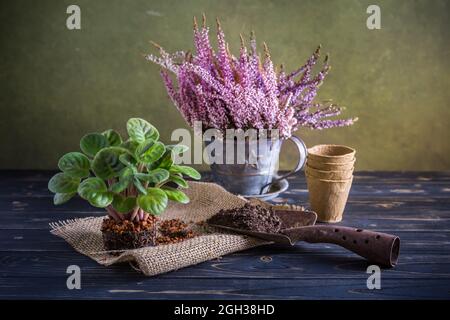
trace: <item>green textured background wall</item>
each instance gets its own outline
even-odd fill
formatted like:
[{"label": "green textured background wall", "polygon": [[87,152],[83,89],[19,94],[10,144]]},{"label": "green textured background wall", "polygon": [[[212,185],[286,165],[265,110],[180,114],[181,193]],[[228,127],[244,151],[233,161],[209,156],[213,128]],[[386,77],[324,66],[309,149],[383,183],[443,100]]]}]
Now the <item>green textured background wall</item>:
[{"label": "green textured background wall", "polygon": [[[121,129],[130,116],[144,117],[160,128],[163,139],[168,140],[172,129],[185,126],[184,122],[170,102],[161,83],[157,67],[144,61],[141,54],[153,50],[147,41],[154,40],[170,50],[192,48],[191,17],[205,11],[211,19],[219,15],[234,52],[239,42],[237,35],[255,30],[258,39],[269,43],[274,61],[292,68],[303,63],[320,42],[331,55],[333,68],[318,96],[322,99],[330,98],[347,107],[346,116],[358,116],[360,120],[355,127],[316,132],[304,129],[297,132],[309,145],[320,143],[337,143],[355,146],[358,151],[357,169],[386,170],[450,170],[450,74],[450,1],[379,0],[359,1],[354,0],[250,1],[151,1],[72,0],[10,1],[0,3],[1,47],[0,74],[1,96],[0,140],[2,149],[0,156],[0,168],[55,168],[57,160],[62,153],[78,148],[78,140],[84,133],[111,127]],[[371,3],[381,6],[382,29],[370,31],[366,26],[366,9]],[[81,30],[69,31],[66,27],[66,9],[69,4],[78,4],[81,8]],[[293,150],[287,146],[281,165],[286,168],[293,164]]]}]

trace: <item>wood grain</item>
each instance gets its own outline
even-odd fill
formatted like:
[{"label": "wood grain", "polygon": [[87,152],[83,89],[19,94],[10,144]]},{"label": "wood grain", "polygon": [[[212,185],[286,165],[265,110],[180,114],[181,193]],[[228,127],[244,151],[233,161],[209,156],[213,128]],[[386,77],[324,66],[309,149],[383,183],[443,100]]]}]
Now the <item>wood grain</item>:
[{"label": "wood grain", "polygon": [[[196,299],[200,298],[243,299],[261,298],[298,299],[429,299],[450,298],[450,173],[428,172],[357,172],[342,224],[392,233],[401,237],[401,252],[398,266],[393,269],[382,269],[382,290],[368,290],[366,286],[368,263],[354,254],[334,245],[300,243],[293,247],[274,245],[265,246],[233,254],[184,269],[150,278],[145,277],[126,264],[104,267],[76,252],[63,240],[49,233],[48,222],[78,217],[99,216],[104,215],[102,210],[92,208],[80,199],[76,198],[64,206],[53,207],[51,194],[47,190],[47,181],[53,172],[37,171],[2,171],[0,178],[0,298],[7,299],[25,298],[34,299],[51,298],[124,299]],[[291,203],[308,205],[305,178],[301,175],[290,179],[290,189],[275,200],[274,203]],[[68,290],[65,283],[67,278],[66,267],[72,264],[80,266],[82,273],[82,290]]]}]

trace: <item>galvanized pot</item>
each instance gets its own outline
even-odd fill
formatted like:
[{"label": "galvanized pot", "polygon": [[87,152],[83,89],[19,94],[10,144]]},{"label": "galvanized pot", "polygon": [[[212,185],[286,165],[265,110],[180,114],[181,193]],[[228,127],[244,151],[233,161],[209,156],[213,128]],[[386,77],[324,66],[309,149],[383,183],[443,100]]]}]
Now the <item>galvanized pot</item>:
[{"label": "galvanized pot", "polygon": [[[205,141],[206,148],[215,151],[213,145],[218,146],[222,144],[222,153],[210,152],[210,166],[213,179],[227,190],[235,194],[246,195],[258,195],[266,193],[272,184],[294,174],[302,169],[306,161],[307,149],[303,141],[299,138],[295,136],[291,136],[288,140],[294,142],[299,154],[298,160],[295,168],[287,174],[281,175],[277,175],[279,157],[282,144],[284,140],[279,139],[273,140],[269,138],[259,139],[256,141],[251,141],[247,139],[243,141],[234,139],[228,140],[219,140]],[[216,163],[211,163],[214,159]]]}]

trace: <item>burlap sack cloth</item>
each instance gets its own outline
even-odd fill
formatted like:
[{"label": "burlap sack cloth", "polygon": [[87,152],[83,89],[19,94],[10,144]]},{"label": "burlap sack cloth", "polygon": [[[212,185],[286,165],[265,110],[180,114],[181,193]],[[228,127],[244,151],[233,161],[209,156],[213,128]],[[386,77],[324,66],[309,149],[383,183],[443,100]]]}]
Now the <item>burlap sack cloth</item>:
[{"label": "burlap sack cloth", "polygon": [[[228,254],[269,243],[247,236],[222,233],[217,230],[206,230],[199,228],[199,236],[179,243],[129,250],[122,252],[117,256],[113,256],[104,250],[100,228],[104,217],[90,217],[86,218],[50,223],[51,233],[64,239],[77,251],[88,256],[101,264],[106,266],[122,262],[133,262],[146,276],[151,276],[193,265]],[[199,182],[189,182],[190,188],[183,191],[190,197],[190,204],[171,203],[166,211],[162,214],[161,219],[168,219],[179,218],[187,222],[191,221],[198,222],[206,219],[215,214],[221,209],[228,209],[242,206],[247,200],[232,194],[216,184]]]}]

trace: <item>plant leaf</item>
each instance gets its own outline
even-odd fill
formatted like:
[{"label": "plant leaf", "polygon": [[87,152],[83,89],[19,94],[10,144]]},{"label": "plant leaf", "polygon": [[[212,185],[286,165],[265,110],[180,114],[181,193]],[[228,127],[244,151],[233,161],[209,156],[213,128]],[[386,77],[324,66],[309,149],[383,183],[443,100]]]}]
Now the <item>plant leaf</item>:
[{"label": "plant leaf", "polygon": [[90,164],[90,160],[83,154],[79,152],[71,152],[64,155],[59,159],[58,164],[59,169],[70,176],[80,178],[84,178],[89,176]]},{"label": "plant leaf", "polygon": [[173,155],[171,150],[166,150],[166,151],[162,157],[160,158],[155,162],[148,165],[147,166],[148,169],[151,170],[158,168],[161,168],[169,170],[173,164],[174,163],[173,159]]},{"label": "plant leaf", "polygon": [[[138,159],[143,162],[147,164],[153,163],[160,159],[164,154],[166,150],[166,149],[163,143],[159,142],[153,142],[153,140],[150,140],[149,144],[150,146],[146,145],[141,148],[139,146],[135,153],[139,153],[138,155]],[[147,141],[143,143],[146,144],[148,140]]]},{"label": "plant leaf", "polygon": [[76,195],[76,192],[72,192],[74,193],[56,193],[54,196],[53,201],[54,205],[59,205],[64,203],[68,201],[74,196]]},{"label": "plant leaf", "polygon": [[109,147],[99,151],[93,160],[92,164],[92,168],[96,176],[104,180],[110,179],[114,177],[118,176],[121,171],[125,166],[119,159],[120,156],[129,152],[126,149],[118,147]]},{"label": "plant leaf", "polygon": [[179,186],[183,188],[188,188],[188,183],[181,177],[175,174],[171,174],[168,180],[169,181],[173,182]]},{"label": "plant leaf", "polygon": [[146,193],[147,195],[147,191],[140,181],[139,179],[135,178],[134,177],[133,182],[135,186],[138,190],[140,192],[145,195]]},{"label": "plant leaf", "polygon": [[134,155],[136,150],[139,145],[140,144],[135,141],[131,140],[128,140],[124,142],[119,146],[121,147],[128,150],[133,155]]},{"label": "plant leaf", "polygon": [[181,173],[190,177],[196,180],[199,180],[201,177],[200,173],[196,170],[193,168],[186,166],[174,165],[170,168],[170,172],[179,173]]},{"label": "plant leaf", "polygon": [[158,130],[152,125],[144,119],[136,118],[130,118],[127,123],[127,129],[129,137],[136,142],[141,143],[148,139],[158,140],[159,136]]},{"label": "plant leaf", "polygon": [[124,180],[119,180],[119,181],[110,186],[110,191],[114,193],[119,193],[125,190],[129,186],[129,182]]},{"label": "plant leaf", "polygon": [[176,144],[178,145],[167,145],[166,147],[167,149],[172,151],[175,154],[181,154],[189,150],[189,147],[186,146],[181,144]]},{"label": "plant leaf", "polygon": [[125,167],[120,173],[119,178],[122,179],[131,179],[135,173],[135,172],[132,167]]},{"label": "plant leaf", "polygon": [[127,197],[120,195],[114,195],[112,205],[114,209],[121,213],[127,213],[131,211],[136,205],[136,198],[134,197]]},{"label": "plant leaf", "polygon": [[111,191],[115,193],[119,193],[123,191],[132,183],[133,179],[134,173],[132,169],[128,167],[125,167],[120,173],[119,177],[119,181],[113,184],[110,188]]},{"label": "plant leaf", "polygon": [[135,157],[139,159],[143,153],[144,154],[147,151],[153,146],[156,141],[152,139],[148,139],[146,140],[138,145],[138,146],[135,150]]},{"label": "plant leaf", "polygon": [[57,174],[53,176],[50,180],[48,184],[48,188],[51,192],[56,193],[71,193],[76,192],[80,181],[80,179],[69,175],[65,173],[57,173]]},{"label": "plant leaf", "polygon": [[110,186],[110,190],[115,193],[119,193],[125,190],[129,186],[131,181],[132,181],[132,177],[130,178],[119,178],[119,181]]},{"label": "plant leaf", "polygon": [[100,150],[109,146],[108,141],[106,137],[99,133],[89,133],[82,137],[80,141],[80,147],[84,154],[88,155],[90,157],[94,157]]},{"label": "plant leaf", "polygon": [[143,181],[156,184],[164,181],[169,178],[169,173],[166,169],[159,168],[146,173],[139,173],[135,174],[136,177]]},{"label": "plant leaf", "polygon": [[136,159],[131,155],[127,153],[125,153],[119,156],[119,161],[121,162],[128,167],[132,168],[135,167]]},{"label": "plant leaf", "polygon": [[162,189],[167,195],[169,200],[172,200],[181,203],[185,204],[189,203],[190,199],[189,198],[185,193],[177,189],[169,187],[163,187]]},{"label": "plant leaf", "polygon": [[102,135],[105,136],[108,142],[109,146],[118,146],[122,144],[122,139],[119,133],[116,131],[112,129],[110,129],[103,132]]},{"label": "plant leaf", "polygon": [[92,206],[103,208],[107,206],[112,203],[113,199],[113,192],[108,191],[107,187],[105,183],[102,179],[96,177],[88,178],[81,182],[78,188],[78,192],[81,197],[89,202]]},{"label": "plant leaf", "polygon": [[138,203],[139,207],[143,209],[145,212],[157,215],[161,214],[166,208],[168,203],[168,197],[166,193],[162,190],[158,188],[147,188],[147,195],[140,195],[138,198]]}]

